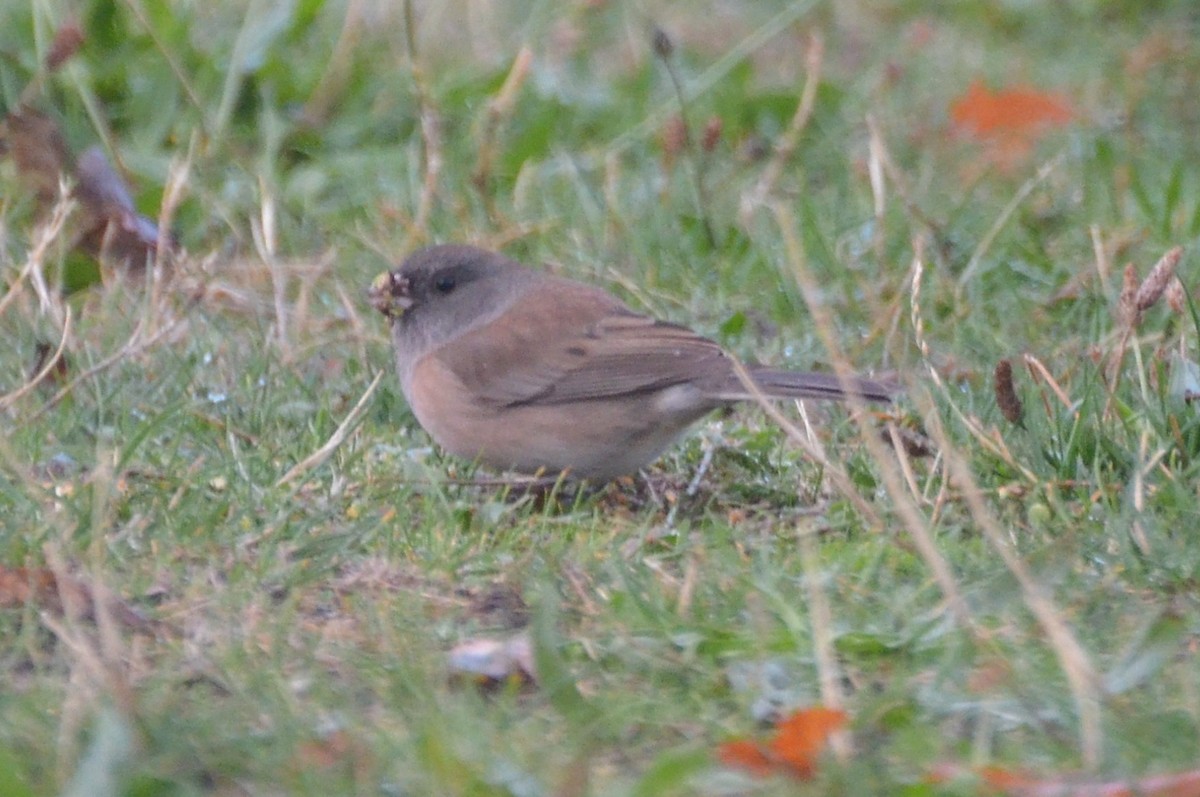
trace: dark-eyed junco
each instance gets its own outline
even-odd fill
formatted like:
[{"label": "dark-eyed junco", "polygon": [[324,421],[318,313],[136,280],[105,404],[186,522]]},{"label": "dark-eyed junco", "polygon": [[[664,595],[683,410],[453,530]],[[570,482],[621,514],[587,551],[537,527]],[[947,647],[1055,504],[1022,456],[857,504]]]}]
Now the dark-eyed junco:
[{"label": "dark-eyed junco", "polygon": [[[750,397],[720,345],[686,328],[637,313],[605,290],[530,269],[500,254],[464,245],[441,245],[415,252],[397,269],[377,277],[370,290],[371,303],[389,318],[402,391],[421,425],[448,452],[498,469],[603,480],[633,472],[657,458],[690,424],[713,410]],[[833,374],[806,373],[751,366],[748,371],[763,394],[779,398],[845,398],[847,389],[868,400],[889,401],[893,391],[881,383],[859,378],[844,387]]]}]

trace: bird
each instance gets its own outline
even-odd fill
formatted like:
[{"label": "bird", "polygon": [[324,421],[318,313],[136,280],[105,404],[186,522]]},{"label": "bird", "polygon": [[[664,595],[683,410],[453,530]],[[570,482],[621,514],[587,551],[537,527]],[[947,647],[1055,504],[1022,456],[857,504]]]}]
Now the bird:
[{"label": "bird", "polygon": [[[388,319],[401,390],[420,425],[446,452],[496,470],[603,482],[634,473],[654,461],[694,423],[715,410],[754,398],[738,377],[732,358],[719,344],[683,326],[637,312],[603,288],[536,270],[496,252],[468,245],[443,243],[413,252],[398,267],[377,276],[368,290],[369,303]],[[829,373],[800,372],[753,365],[746,368],[760,394],[777,399],[845,399],[849,393],[874,402],[890,402],[896,390],[889,384],[857,377],[844,381]]]}]

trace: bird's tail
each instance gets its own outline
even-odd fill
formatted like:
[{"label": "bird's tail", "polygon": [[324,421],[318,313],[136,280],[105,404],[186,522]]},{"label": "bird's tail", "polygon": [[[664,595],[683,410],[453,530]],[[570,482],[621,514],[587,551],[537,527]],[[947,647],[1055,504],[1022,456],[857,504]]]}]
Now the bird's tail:
[{"label": "bird's tail", "polygon": [[[890,402],[899,391],[899,386],[855,376],[844,382],[833,373],[801,372],[759,367],[748,370],[759,390],[767,397],[778,398],[828,399],[833,400],[845,399],[849,395],[854,395],[862,399],[877,402]],[[753,397],[734,375],[727,399],[749,399]]]}]

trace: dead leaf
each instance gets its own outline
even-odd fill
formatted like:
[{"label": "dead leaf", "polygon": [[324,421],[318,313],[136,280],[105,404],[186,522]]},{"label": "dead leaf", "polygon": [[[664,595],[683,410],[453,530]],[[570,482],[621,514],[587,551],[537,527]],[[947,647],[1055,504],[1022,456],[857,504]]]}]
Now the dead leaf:
[{"label": "dead leaf", "polygon": [[840,710],[818,706],[797,710],[777,723],[774,735],[765,744],[743,739],[731,740],[720,745],[717,751],[718,757],[725,765],[744,769],[757,776],[784,774],[800,779],[810,779],[815,775],[817,759],[824,750],[831,735],[846,723],[846,714]]},{"label": "dead leaf", "polygon": [[1048,128],[1060,127],[1074,120],[1074,113],[1068,101],[1062,95],[1049,93],[1027,86],[1018,86],[993,92],[977,79],[968,88],[964,95],[952,103],[950,110],[952,120],[957,128],[979,138],[998,138],[1039,134]]},{"label": "dead leaf", "polygon": [[19,174],[35,195],[40,205],[49,206],[58,199],[61,176],[73,178],[75,171],[74,159],[58,126],[50,117],[28,106],[23,106],[16,109],[5,118],[4,137]]},{"label": "dead leaf", "polygon": [[[72,245],[102,263],[118,264],[134,270],[141,270],[157,253],[159,232],[155,222],[137,212],[130,190],[99,147],[91,147],[75,160],[58,125],[49,115],[23,104],[5,118],[3,137],[17,167],[18,173],[34,194],[41,213],[45,213],[59,199],[62,180],[74,183],[71,194],[79,204],[80,212]],[[174,239],[168,238],[169,249],[175,249]]]},{"label": "dead leaf", "polygon": [[950,116],[954,130],[986,144],[985,157],[1001,169],[1011,170],[1027,160],[1038,140],[1051,130],[1065,126],[1076,118],[1070,103],[1063,95],[1045,92],[1029,86],[1016,86],[994,92],[977,79],[967,89],[965,93],[950,105]]},{"label": "dead leaf", "polygon": [[758,742],[744,739],[735,739],[721,744],[718,748],[718,756],[722,764],[728,767],[743,769],[758,777],[766,777],[776,772],[776,762],[772,759]]},{"label": "dead leaf", "polygon": [[[10,568],[0,565],[0,608],[17,608],[32,604],[59,615],[68,610],[82,619],[95,621],[97,604],[96,590],[76,578],[64,575],[60,576],[48,568]],[[143,631],[153,630],[153,623],[141,613],[115,595],[103,594],[103,607],[114,620],[131,629]]]},{"label": "dead leaf", "polygon": [[372,762],[370,752],[365,745],[353,737],[344,729],[335,729],[316,739],[307,740],[299,744],[288,762],[288,769],[292,775],[301,777],[306,773],[317,771],[343,771],[358,781],[365,781]]},{"label": "dead leaf", "polygon": [[76,180],[75,195],[92,220],[79,243],[80,248],[102,262],[118,262],[135,269],[141,269],[153,258],[157,250],[159,230],[153,221],[137,212],[129,189],[113,168],[100,148],[95,146],[85,151],[80,157],[76,166]]}]

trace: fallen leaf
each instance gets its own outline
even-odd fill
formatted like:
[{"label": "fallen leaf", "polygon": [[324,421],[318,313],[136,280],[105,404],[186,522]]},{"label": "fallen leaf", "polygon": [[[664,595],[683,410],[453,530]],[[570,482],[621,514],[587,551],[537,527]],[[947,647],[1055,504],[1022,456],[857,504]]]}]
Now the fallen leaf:
[{"label": "fallen leaf", "polygon": [[[58,125],[49,115],[23,104],[5,118],[3,137],[16,165],[18,173],[36,197],[41,212],[45,212],[59,199],[60,183],[64,180],[73,182],[72,195],[81,208],[72,245],[102,263],[120,264],[135,270],[141,270],[157,253],[159,232],[155,222],[136,211],[130,190],[99,147],[88,148],[76,162]],[[168,249],[175,249],[175,241],[168,236]]]},{"label": "fallen leaf", "polygon": [[1002,169],[1010,170],[1026,161],[1038,140],[1049,131],[1066,125],[1074,120],[1075,114],[1069,101],[1062,95],[1046,92],[1027,86],[1019,86],[993,91],[976,79],[967,89],[965,93],[950,105],[950,116],[954,130],[986,144],[985,158]]},{"label": "fallen leaf", "polygon": [[1071,122],[1075,115],[1064,96],[1045,92],[1026,86],[1019,86],[993,92],[977,79],[968,88],[964,95],[950,105],[951,118],[957,128],[980,138],[998,138],[1039,133],[1048,128],[1059,127]]},{"label": "fallen leaf", "polygon": [[[0,609],[22,607],[31,603],[59,615],[68,610],[85,620],[96,620],[97,590],[71,576],[57,574],[49,568],[10,568],[0,565]],[[116,621],[129,628],[145,631],[151,630],[153,623],[140,612],[116,596],[101,592],[104,610]]]},{"label": "fallen leaf", "polygon": [[58,197],[61,176],[73,177],[75,170],[74,159],[58,126],[48,115],[26,106],[17,108],[4,119],[4,140],[16,166],[18,173],[32,191],[41,205],[51,205]]},{"label": "fallen leaf", "polygon": [[154,256],[157,250],[159,232],[155,222],[137,212],[130,191],[99,147],[91,147],[82,154],[77,162],[75,195],[87,211],[92,221],[79,243],[80,248],[102,262],[119,262],[136,269],[143,268]]},{"label": "fallen leaf", "polygon": [[824,750],[830,736],[846,723],[846,714],[840,710],[817,706],[796,711],[778,722],[774,734],[765,744],[743,739],[730,740],[720,745],[717,751],[718,757],[724,765],[744,769],[757,776],[763,777],[772,774],[785,774],[800,779],[810,779],[815,775],[817,759]]},{"label": "fallen leaf", "polygon": [[295,777],[302,778],[308,773],[332,770],[350,776],[356,781],[365,781],[372,764],[372,757],[368,748],[344,729],[334,729],[324,734],[319,738],[306,740],[298,744],[288,763],[288,773]]},{"label": "fallen leaf", "polygon": [[764,750],[758,742],[744,739],[736,739],[720,744],[717,751],[718,757],[725,766],[743,769],[756,776],[765,777],[776,772],[776,763]]},{"label": "fallen leaf", "polygon": [[843,711],[821,707],[814,707],[796,712],[778,723],[775,737],[771,743],[770,749],[779,760],[791,768],[800,777],[809,778],[814,774],[816,759],[824,749],[830,735],[844,725],[847,717]]}]

